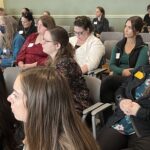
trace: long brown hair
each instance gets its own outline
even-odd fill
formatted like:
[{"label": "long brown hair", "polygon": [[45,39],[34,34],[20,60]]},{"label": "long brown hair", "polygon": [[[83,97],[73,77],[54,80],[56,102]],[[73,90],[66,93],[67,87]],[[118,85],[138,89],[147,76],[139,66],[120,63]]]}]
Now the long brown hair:
[{"label": "long brown hair", "polygon": [[49,57],[48,63],[46,64],[50,65],[53,64],[55,65],[59,60],[60,59],[65,56],[67,56],[69,58],[73,58],[74,56],[74,52],[75,52],[72,46],[69,42],[69,37],[67,31],[63,28],[58,26],[50,30],[49,31],[52,37],[52,40],[57,43],[60,43],[61,46],[57,53],[54,61],[52,60],[50,56]]},{"label": "long brown hair", "polygon": [[63,75],[56,71],[54,68],[50,67],[46,68],[47,67],[41,68],[37,67],[37,68],[26,70],[20,74],[22,89],[27,98],[26,105],[28,111],[28,115],[27,120],[25,124],[25,131],[27,142],[27,147],[31,150],[72,150],[98,150],[97,145],[95,141],[87,128],[81,121],[81,120],[75,111],[73,104],[72,96],[67,82]]},{"label": "long brown hair", "polygon": [[133,16],[129,18],[125,21],[128,22],[126,21],[131,21],[131,23],[132,29],[134,33],[139,32],[141,32],[142,28],[144,24],[142,18],[138,16]]}]

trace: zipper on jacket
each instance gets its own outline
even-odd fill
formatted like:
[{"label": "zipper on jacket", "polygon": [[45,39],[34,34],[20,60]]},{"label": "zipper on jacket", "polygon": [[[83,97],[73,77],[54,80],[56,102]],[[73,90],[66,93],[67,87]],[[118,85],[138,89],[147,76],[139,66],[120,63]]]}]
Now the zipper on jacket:
[{"label": "zipper on jacket", "polygon": [[136,127],[132,117],[130,117],[133,128],[134,129],[137,136],[140,137],[142,136],[140,134]]}]

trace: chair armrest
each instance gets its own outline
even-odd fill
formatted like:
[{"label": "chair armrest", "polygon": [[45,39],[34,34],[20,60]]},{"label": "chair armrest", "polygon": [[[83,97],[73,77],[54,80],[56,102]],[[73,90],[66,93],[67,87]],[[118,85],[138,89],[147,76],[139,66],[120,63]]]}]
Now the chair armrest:
[{"label": "chair armrest", "polygon": [[109,103],[106,103],[102,105],[96,109],[91,112],[92,118],[92,128],[93,136],[96,140],[96,114],[102,111],[111,106],[113,105]]},{"label": "chair armrest", "polygon": [[97,108],[101,106],[102,105],[104,104],[100,102],[97,103],[89,107],[84,110],[83,111],[83,115],[87,114]]},{"label": "chair armrest", "polygon": [[91,115],[94,116],[98,113],[106,109],[111,106],[113,106],[113,105],[109,103],[106,103],[100,106],[96,109],[91,112]]},{"label": "chair armrest", "polygon": [[93,110],[101,106],[102,105],[104,104],[100,102],[97,103],[91,106],[84,110],[83,109],[82,121],[85,121],[86,118],[89,113]]},{"label": "chair armrest", "polygon": [[99,68],[88,72],[87,74],[90,75],[96,75],[100,73],[102,73],[108,69],[105,68]]}]

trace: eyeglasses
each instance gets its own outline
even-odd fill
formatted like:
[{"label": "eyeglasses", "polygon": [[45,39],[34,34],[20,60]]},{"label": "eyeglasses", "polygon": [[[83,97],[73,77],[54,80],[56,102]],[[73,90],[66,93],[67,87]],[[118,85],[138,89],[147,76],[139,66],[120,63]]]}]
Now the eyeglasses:
[{"label": "eyeglasses", "polygon": [[50,42],[55,42],[51,40],[47,40],[43,38],[43,41],[47,43]]},{"label": "eyeglasses", "polygon": [[74,34],[79,36],[82,35],[83,35],[84,31],[80,32],[75,32],[74,30]]}]

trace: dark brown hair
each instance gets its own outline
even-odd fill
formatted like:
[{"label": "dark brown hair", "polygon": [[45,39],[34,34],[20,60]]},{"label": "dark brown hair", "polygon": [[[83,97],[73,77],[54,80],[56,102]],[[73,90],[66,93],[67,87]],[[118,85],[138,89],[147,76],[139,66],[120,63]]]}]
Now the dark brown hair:
[{"label": "dark brown hair", "polygon": [[68,83],[63,75],[58,72],[52,67],[40,67],[42,68],[37,67],[23,71],[20,75],[22,90],[27,98],[26,105],[28,113],[27,120],[25,124],[25,131],[27,143],[27,147],[31,150],[72,150],[89,150],[93,149],[96,150],[98,149],[94,139],[85,125],[81,121],[75,110],[73,103],[72,96]]},{"label": "dark brown hair", "polygon": [[[61,46],[56,55],[55,62],[54,60],[53,64],[56,64],[59,60],[61,58],[64,56],[67,56],[69,58],[73,58],[74,56],[74,50],[72,46],[69,42],[69,37],[67,32],[64,28],[57,26],[56,28],[49,30],[50,33],[52,37],[52,39],[55,43],[56,42],[60,43]],[[48,65],[52,64],[52,59],[51,61],[51,57],[48,62]]]},{"label": "dark brown hair", "polygon": [[85,30],[88,30],[89,29],[90,34],[93,30],[93,26],[89,17],[85,16],[78,16],[75,18],[74,25],[75,26],[81,27]]},{"label": "dark brown hair", "polygon": [[132,29],[134,33],[137,32],[141,32],[142,28],[144,24],[142,18],[138,16],[133,16],[129,18],[128,18],[126,22],[129,21],[131,21]]},{"label": "dark brown hair", "polygon": [[26,8],[22,8],[27,12],[31,12],[29,8],[25,7]]},{"label": "dark brown hair", "polygon": [[147,7],[147,12],[150,8],[150,3]]},{"label": "dark brown hair", "polygon": [[0,7],[0,11],[4,12],[6,10],[4,8]]},{"label": "dark brown hair", "polygon": [[98,10],[102,13],[102,17],[105,17],[105,11],[103,7],[98,6],[95,8],[100,9]]},{"label": "dark brown hair", "polygon": [[28,21],[34,21],[34,19],[32,13],[33,12],[28,11],[30,12],[26,11],[28,12],[22,14],[22,17],[26,18]]}]

